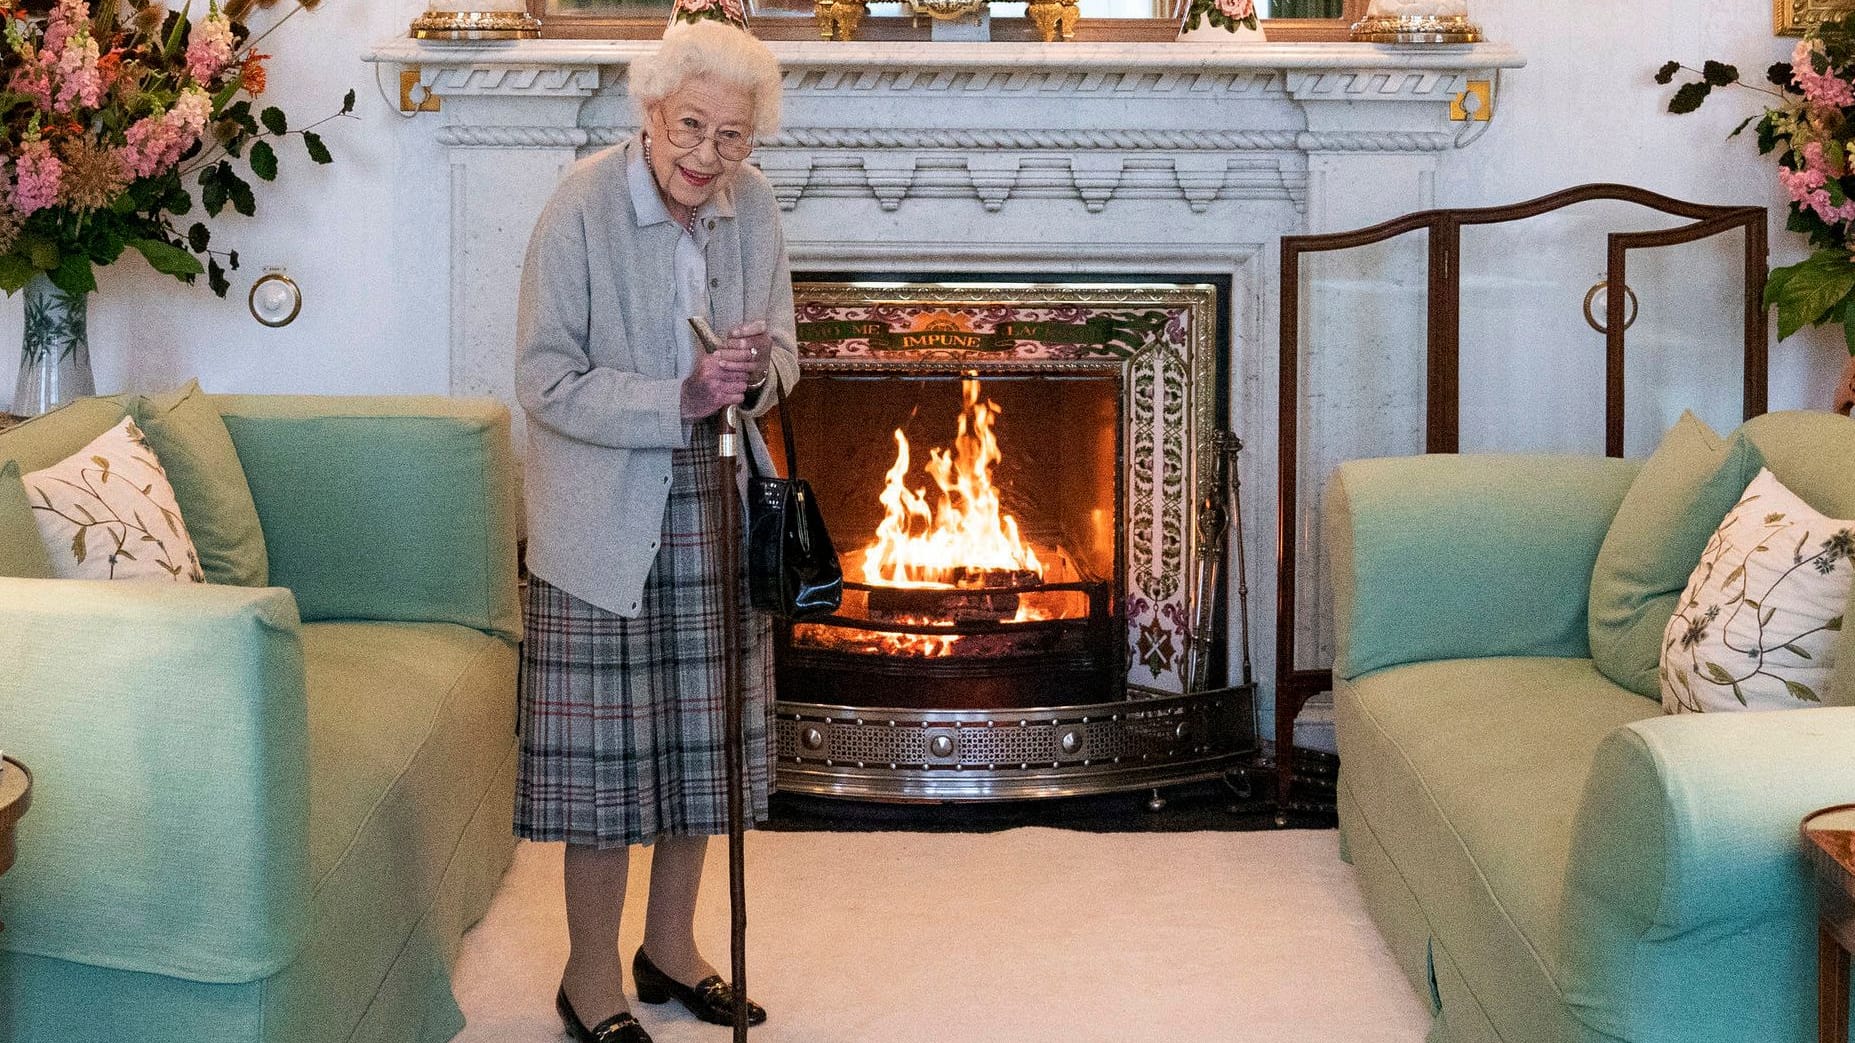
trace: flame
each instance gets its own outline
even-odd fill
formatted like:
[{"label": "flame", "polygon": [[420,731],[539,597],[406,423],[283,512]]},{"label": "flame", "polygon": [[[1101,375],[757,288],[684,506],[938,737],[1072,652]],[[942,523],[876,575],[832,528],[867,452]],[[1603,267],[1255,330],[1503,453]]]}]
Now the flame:
[{"label": "flame", "polygon": [[995,402],[981,400],[980,380],[962,380],[963,403],[953,448],[932,447],[923,469],[938,488],[937,502],[930,503],[928,486],[910,490],[906,483],[911,467],[911,446],[902,429],[893,431],[898,455],[887,473],[879,500],[886,513],[861,556],[863,582],[897,587],[955,587],[991,572],[1044,574],[1044,567],[1032,547],[1021,538],[1016,518],[1002,510],[999,492],[992,480],[991,467],[1001,459],[993,422],[1001,413]]}]

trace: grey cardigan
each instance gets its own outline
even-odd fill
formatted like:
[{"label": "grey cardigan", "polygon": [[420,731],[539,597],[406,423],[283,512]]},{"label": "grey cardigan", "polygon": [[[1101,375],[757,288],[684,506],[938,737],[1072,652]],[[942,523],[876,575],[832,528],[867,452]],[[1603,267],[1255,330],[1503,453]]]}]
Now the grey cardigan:
[{"label": "grey cardigan", "polygon": [[[679,227],[667,220],[642,225],[631,198],[627,169],[640,143],[636,139],[581,160],[570,169],[539,217],[524,263],[517,325],[516,394],[528,418],[525,493],[529,571],[584,601],[629,618],[638,615],[644,583],[657,555],[670,482],[672,450],[686,445],[675,333],[673,266]],[[764,318],[773,337],[772,372],[781,387],[790,388],[798,378],[790,272],[775,194],[760,171],[744,166],[699,218],[710,223],[705,256],[710,278],[711,322],[721,333],[743,322]],[[746,413],[757,416],[773,404],[766,391],[747,402]],[[747,424],[748,451],[767,459],[756,427]]]}]

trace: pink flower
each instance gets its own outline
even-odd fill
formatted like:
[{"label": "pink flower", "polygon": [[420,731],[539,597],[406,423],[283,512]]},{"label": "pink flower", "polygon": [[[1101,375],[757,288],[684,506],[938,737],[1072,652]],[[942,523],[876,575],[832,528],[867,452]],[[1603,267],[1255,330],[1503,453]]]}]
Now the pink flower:
[{"label": "pink flower", "polygon": [[17,160],[17,175],[12,194],[12,206],[22,217],[54,204],[57,198],[63,164],[53,155],[50,144],[43,140],[27,141],[21,148]]},{"label": "pink flower", "polygon": [[1216,5],[1221,13],[1233,21],[1244,21],[1255,14],[1255,8],[1253,0],[1216,0]]},{"label": "pink flower", "polygon": [[189,73],[196,83],[204,84],[212,81],[231,63],[234,55],[234,38],[229,19],[215,10],[206,19],[194,24],[190,31],[186,57]]},{"label": "pink flower", "polygon": [[8,80],[7,90],[25,95],[31,98],[39,109],[48,111],[52,108],[54,91],[50,71],[41,64],[32,63],[19,66]]},{"label": "pink flower", "polygon": [[1816,106],[1839,108],[1855,105],[1855,89],[1850,83],[1835,76],[1833,69],[1822,74],[1815,71],[1814,59],[1823,53],[1816,41],[1802,40],[1794,48],[1792,56],[1792,81],[1803,93],[1807,103]]},{"label": "pink flower", "polygon": [[95,108],[101,100],[104,88],[103,78],[98,66],[100,56],[97,42],[86,33],[70,42],[60,56],[56,71],[59,84],[54,107],[57,112],[70,112],[74,103],[85,108]]},{"label": "pink flower", "polygon": [[125,133],[127,143],[118,154],[125,168],[138,178],[152,176],[171,168],[186,150],[198,140],[210,115],[211,100],[205,91],[196,87],[183,91],[169,112],[145,118],[130,126]]},{"label": "pink flower", "polygon": [[43,36],[42,53],[45,60],[54,63],[61,54],[66,42],[88,23],[90,16],[88,0],[60,0],[49,19]]}]

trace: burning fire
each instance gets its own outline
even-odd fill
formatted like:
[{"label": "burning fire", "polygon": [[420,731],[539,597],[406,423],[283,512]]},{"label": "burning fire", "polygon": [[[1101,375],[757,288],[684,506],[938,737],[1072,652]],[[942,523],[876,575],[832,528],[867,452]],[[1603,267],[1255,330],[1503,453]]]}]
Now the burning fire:
[{"label": "burning fire", "polygon": [[927,485],[911,491],[905,483],[911,469],[911,445],[901,428],[894,431],[897,455],[878,500],[887,512],[862,555],[862,579],[867,583],[906,588],[971,586],[983,584],[988,575],[1018,578],[1043,577],[1045,569],[1032,547],[1020,536],[1016,518],[1002,510],[999,492],[992,482],[991,468],[1001,457],[993,425],[1000,411],[994,402],[982,400],[979,380],[962,380],[963,406],[953,448],[933,447],[923,468],[938,488],[938,502],[931,504]]}]

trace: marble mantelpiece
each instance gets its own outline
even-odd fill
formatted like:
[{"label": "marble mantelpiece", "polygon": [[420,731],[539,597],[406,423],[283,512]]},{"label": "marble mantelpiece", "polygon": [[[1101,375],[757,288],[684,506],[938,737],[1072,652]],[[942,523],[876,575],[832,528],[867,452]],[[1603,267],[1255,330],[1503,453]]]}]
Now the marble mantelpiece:
[{"label": "marble mantelpiece", "polygon": [[[1281,234],[1342,230],[1433,205],[1434,172],[1489,125],[1449,120],[1450,102],[1477,80],[1494,82],[1524,59],[1504,44],[1409,49],[1345,43],[1194,42],[1116,44],[772,42],[785,72],[784,127],[753,155],[778,192],[795,271],[1013,275],[1228,276],[1231,280],[1230,410],[1234,427],[1251,447],[1243,462],[1251,591],[1273,590],[1276,360],[1275,243]],[[418,89],[440,98],[440,112],[424,115],[450,163],[433,181],[451,193],[451,391],[513,399],[512,347],[517,285],[528,232],[560,173],[579,156],[624,139],[635,130],[624,71],[652,42],[544,40],[495,45],[442,45],[399,39],[376,46],[367,59],[416,71]],[[1421,372],[1401,374],[1409,360],[1390,352],[1379,364],[1375,401],[1422,391]],[[1272,676],[1272,606],[1265,596],[1250,604],[1259,677]],[[1403,419],[1350,432],[1357,444],[1401,444]],[[1336,443],[1315,447],[1311,467],[1359,453]]]}]

